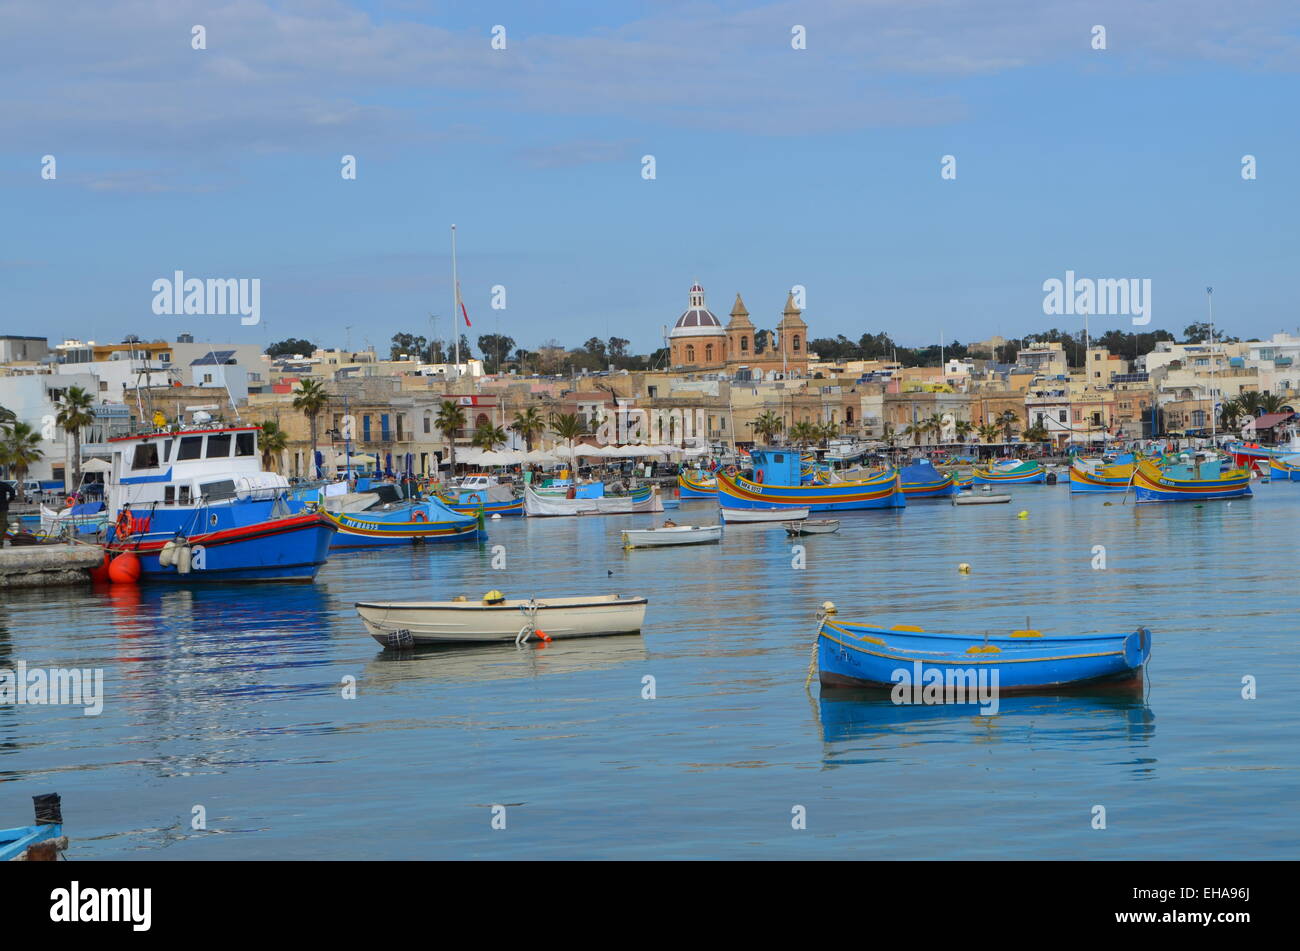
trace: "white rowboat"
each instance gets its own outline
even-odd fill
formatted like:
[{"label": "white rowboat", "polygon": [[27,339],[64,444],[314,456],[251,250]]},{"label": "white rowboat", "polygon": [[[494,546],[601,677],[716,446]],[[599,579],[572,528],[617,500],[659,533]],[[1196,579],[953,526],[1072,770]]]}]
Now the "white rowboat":
[{"label": "white rowboat", "polygon": [[638,530],[625,530],[621,532],[624,548],[649,547],[657,547],[712,543],[720,542],[723,527],[719,524],[706,526],[678,526]]},{"label": "white rowboat", "polygon": [[742,523],[781,522],[800,521],[808,518],[809,508],[755,509],[734,509],[722,507],[720,511],[724,523]]},{"label": "white rowboat", "polygon": [[521,643],[534,636],[555,639],[617,634],[640,633],[648,599],[616,595],[508,600],[500,603],[411,601],[397,602],[359,602],[354,605],[372,637],[385,647],[397,648],[439,644],[510,642]]},{"label": "white rowboat", "polygon": [[801,522],[785,522],[785,528],[788,534],[793,536],[836,533],[840,526],[839,520],[821,519],[817,520],[807,519]]}]

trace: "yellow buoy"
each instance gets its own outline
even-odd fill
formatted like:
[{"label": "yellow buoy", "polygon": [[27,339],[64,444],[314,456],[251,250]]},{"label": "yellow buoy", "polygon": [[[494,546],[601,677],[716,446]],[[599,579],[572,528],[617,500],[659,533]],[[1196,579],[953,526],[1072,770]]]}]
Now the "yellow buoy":
[{"label": "yellow buoy", "polygon": [[1026,519],[1030,516],[1027,510],[1023,510],[1019,512],[1017,517],[1021,519]]},{"label": "yellow buoy", "polygon": [[971,567],[969,563],[961,563],[957,566],[959,573],[970,573]]},{"label": "yellow buoy", "polygon": [[484,604],[499,604],[505,601],[505,595],[497,589],[493,589],[485,594],[482,599]]}]

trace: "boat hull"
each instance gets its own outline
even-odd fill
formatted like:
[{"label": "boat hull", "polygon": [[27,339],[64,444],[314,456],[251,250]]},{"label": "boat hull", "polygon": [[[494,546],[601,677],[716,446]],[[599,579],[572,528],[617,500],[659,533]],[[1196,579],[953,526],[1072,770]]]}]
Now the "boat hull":
[{"label": "boat hull", "polygon": [[1135,499],[1139,503],[1197,502],[1246,498],[1252,495],[1249,472],[1236,470],[1213,480],[1180,479],[1165,475],[1150,462],[1142,462],[1134,472],[1133,483]]},{"label": "boat hull", "polygon": [[392,511],[381,512],[323,513],[339,530],[330,547],[339,549],[376,547],[420,543],[444,543],[476,540],[480,535],[477,519],[456,513],[441,503],[429,501]]},{"label": "boat hull", "polygon": [[[527,602],[509,601],[498,606],[441,602],[358,602],[356,608],[369,633],[379,643],[388,648],[449,644],[514,642],[528,623],[528,616],[521,609]],[[554,639],[640,633],[648,600],[611,595],[586,598],[537,599],[536,629]]]},{"label": "boat hull", "polygon": [[923,684],[937,676],[945,685],[972,671],[989,679],[995,670],[997,693],[1035,692],[1106,683],[1121,684],[1140,676],[1151,650],[1151,634],[1144,627],[1128,634],[1043,636],[1031,631],[989,638],[884,629],[863,625],[826,621],[818,632],[818,661],[821,683],[827,686],[894,688],[900,682]]},{"label": "boat hull", "polygon": [[679,499],[716,499],[718,493],[716,482],[711,485],[705,482],[692,480],[683,473],[678,475]]},{"label": "boat hull", "polygon": [[718,543],[722,538],[722,525],[710,526],[683,526],[668,528],[644,530],[624,530],[621,534],[625,548],[665,547],[697,544]]},{"label": "boat hull", "polygon": [[524,503],[527,514],[531,517],[615,514],[656,513],[665,511],[657,492],[644,489],[625,496],[609,496],[591,499],[576,498],[572,499],[543,497],[539,495],[529,487],[525,489]]},{"label": "boat hull", "polygon": [[128,550],[139,558],[142,580],[152,582],[205,583],[286,581],[311,581],[327,558],[335,526],[317,513],[306,513],[187,537],[191,547],[190,572],[182,574],[177,564],[161,564],[162,549],[171,538],[155,538],[137,542],[111,543],[106,547],[111,556]]},{"label": "boat hull", "polygon": [[999,472],[995,470],[973,469],[972,484],[986,485],[1043,484],[1046,479],[1046,469],[1040,464],[1033,465],[1006,472]]},{"label": "boat hull", "polygon": [[741,523],[775,523],[806,519],[809,515],[809,508],[753,509],[731,509],[723,507],[720,511],[722,520],[726,524]]},{"label": "boat hull", "polygon": [[731,477],[724,474],[718,476],[718,501],[725,510],[743,509],[774,510],[806,508],[813,512],[905,507],[906,502],[898,472],[891,470],[879,476],[865,480],[829,484],[789,486],[755,482],[740,476]]}]

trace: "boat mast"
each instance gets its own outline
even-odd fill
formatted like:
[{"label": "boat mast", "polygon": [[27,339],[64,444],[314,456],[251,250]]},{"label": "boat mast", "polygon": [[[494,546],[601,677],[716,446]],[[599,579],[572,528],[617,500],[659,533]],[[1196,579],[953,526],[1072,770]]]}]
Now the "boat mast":
[{"label": "boat mast", "polygon": [[1210,361],[1211,379],[1210,392],[1212,440],[1212,448],[1217,441],[1217,408],[1214,388],[1216,361],[1214,353],[1214,328],[1212,302],[1213,286],[1207,286],[1207,300],[1209,311],[1210,339]]},{"label": "boat mast", "polygon": [[455,354],[454,379],[458,379],[459,373],[460,350],[459,345],[459,325],[455,318],[461,313],[460,308],[459,290],[457,276],[456,251],[456,226],[452,223],[451,228],[452,262],[453,280],[453,336],[455,344]]}]

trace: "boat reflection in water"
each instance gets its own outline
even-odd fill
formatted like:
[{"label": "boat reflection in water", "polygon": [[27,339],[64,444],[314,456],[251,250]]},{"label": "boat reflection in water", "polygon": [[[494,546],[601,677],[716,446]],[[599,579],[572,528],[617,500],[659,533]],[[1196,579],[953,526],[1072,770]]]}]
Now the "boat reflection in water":
[{"label": "boat reflection in water", "polygon": [[817,707],[824,742],[831,744],[868,740],[867,746],[857,745],[853,751],[828,750],[825,760],[827,766],[895,758],[898,748],[940,742],[1032,743],[1035,750],[1050,749],[1075,750],[1101,743],[1112,745],[1145,745],[1154,735],[1154,715],[1147,705],[1140,689],[1077,690],[1049,695],[1016,695],[999,697],[997,714],[983,715],[979,704],[897,704],[886,690],[840,688],[822,691]]},{"label": "boat reflection in water", "polygon": [[368,690],[401,690],[407,685],[434,683],[470,684],[603,670],[626,663],[645,661],[648,657],[643,639],[638,635],[614,635],[605,637],[554,641],[550,643],[532,642],[516,647],[512,645],[474,645],[450,647],[428,647],[404,650],[383,650],[365,667],[364,678]]}]

